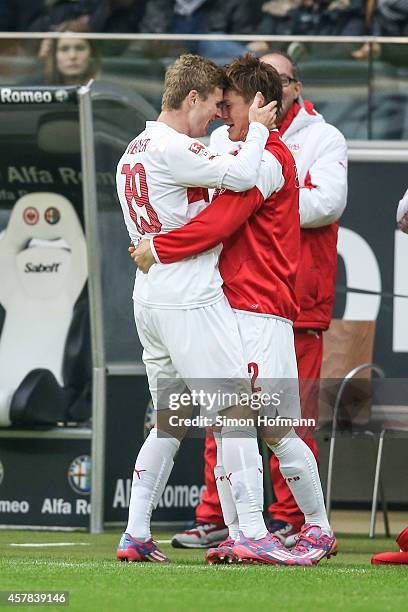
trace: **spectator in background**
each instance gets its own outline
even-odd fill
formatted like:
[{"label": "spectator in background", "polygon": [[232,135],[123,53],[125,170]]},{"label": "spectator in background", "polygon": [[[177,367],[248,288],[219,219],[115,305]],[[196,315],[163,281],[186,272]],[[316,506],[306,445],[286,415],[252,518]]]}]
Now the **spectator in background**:
[{"label": "spectator in background", "polygon": [[94,41],[83,39],[63,37],[59,39],[50,41],[50,47],[45,61],[44,84],[49,85],[81,85],[86,84],[89,80],[98,76],[100,68],[100,57],[99,50]]},{"label": "spectator in background", "polygon": [[[253,34],[257,24],[257,19],[258,15],[256,2],[243,2],[240,0],[225,0],[209,6],[208,13],[208,32],[212,34]],[[213,58],[223,57],[224,58],[240,56],[248,51],[246,43],[235,41],[201,41],[199,44],[199,51],[202,55],[206,55]]]},{"label": "spectator in background", "polygon": [[270,0],[262,5],[263,16],[257,29],[257,33],[262,34],[293,35],[360,35],[365,33],[364,18],[365,0]]},{"label": "spectator in background", "polygon": [[24,32],[28,30],[33,22],[36,21],[39,16],[44,13],[45,7],[45,0],[0,0],[0,31]]},{"label": "spectator in background", "polygon": [[302,5],[302,0],[270,0],[262,5],[262,16],[256,31],[257,34],[274,35],[289,35],[293,34],[293,13]]},{"label": "spectator in background", "polygon": [[[9,32],[24,32],[29,30],[31,26],[45,11],[44,0],[0,0],[0,31]],[[34,56],[37,51],[37,45],[31,41],[23,40],[18,40],[18,35],[15,39],[3,39],[0,43],[0,55],[13,56],[25,55]],[[8,66],[5,62],[0,69],[2,75],[10,75],[12,83],[14,79],[13,74],[16,67],[12,65]],[[21,69],[16,76],[20,76]]]},{"label": "spectator in background", "polygon": [[214,0],[148,0],[143,18],[140,27],[140,31],[152,33],[171,33],[184,34],[188,33],[195,34],[204,34],[208,32],[207,15],[207,11],[209,4]]},{"label": "spectator in background", "polygon": [[[238,0],[225,0],[221,2],[210,0],[149,0],[141,24],[141,31],[159,33],[192,34],[237,34],[249,32],[253,33],[255,12],[252,4]],[[189,51],[213,58],[228,58],[240,55],[247,51],[246,45],[235,41],[188,41],[187,47]]]},{"label": "spectator in background", "polygon": [[319,35],[345,36],[358,36],[366,34],[365,19],[365,0],[329,0],[321,3],[322,9],[321,21]]},{"label": "spectator in background", "polygon": [[31,24],[30,31],[47,31],[98,32],[129,33],[139,31],[139,24],[145,8],[146,0],[44,0],[45,7],[41,15]]},{"label": "spectator in background", "polygon": [[408,36],[408,0],[377,0],[377,10],[375,20],[374,33],[383,36]]},{"label": "spectator in background", "polygon": [[[368,27],[369,33],[378,36],[408,36],[408,0],[367,0],[366,13],[366,22]],[[352,52],[352,58],[359,60],[366,60],[371,53],[374,58],[378,58],[381,53],[381,47],[376,41],[370,45],[366,42],[358,49]]]}]

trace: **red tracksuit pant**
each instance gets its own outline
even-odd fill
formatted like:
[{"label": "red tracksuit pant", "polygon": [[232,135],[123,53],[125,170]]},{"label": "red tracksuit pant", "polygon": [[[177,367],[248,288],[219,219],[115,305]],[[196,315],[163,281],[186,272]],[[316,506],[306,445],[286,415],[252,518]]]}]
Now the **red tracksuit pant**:
[{"label": "red tracksuit pant", "polygon": [[[318,383],[311,382],[319,380],[323,353],[323,337],[322,332],[312,333],[295,329],[295,345],[300,383],[300,388],[302,411],[302,416],[309,418],[318,418]],[[205,450],[205,479],[206,489],[201,502],[196,509],[196,520],[212,523],[222,523],[223,519],[214,477],[214,469],[216,462],[216,443],[210,432],[206,437]],[[285,521],[301,528],[304,522],[304,517],[297,505],[285,481],[280,472],[278,461],[273,454],[270,461],[270,468],[276,501],[269,507],[269,511],[274,518]],[[317,443],[306,431],[298,431],[298,435],[302,437],[311,449],[318,463],[319,461]]]}]

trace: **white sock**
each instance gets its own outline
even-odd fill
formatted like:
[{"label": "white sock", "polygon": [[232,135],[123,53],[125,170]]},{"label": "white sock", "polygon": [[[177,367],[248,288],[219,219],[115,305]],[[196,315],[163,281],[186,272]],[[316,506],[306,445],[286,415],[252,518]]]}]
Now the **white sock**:
[{"label": "white sock", "polygon": [[262,514],[263,506],[263,488],[259,476],[259,454],[256,429],[252,427],[224,427],[222,431],[222,450],[224,467],[231,484],[232,495],[236,508],[239,521],[239,528],[246,537],[256,539],[265,538],[267,531]]},{"label": "white sock", "polygon": [[263,510],[264,506],[264,489],[263,491],[264,483],[264,476],[263,461],[262,457],[259,453],[258,456],[258,475],[259,483],[258,487],[259,499],[259,503]]},{"label": "white sock", "polygon": [[327,516],[317,464],[314,455],[306,443],[291,430],[276,446],[269,446],[279,461],[280,470],[296,501],[305,518],[305,522],[321,527],[323,533],[328,535],[331,531]]},{"label": "white sock", "polygon": [[150,524],[152,511],[157,505],[166,485],[174,464],[173,459],[181,443],[175,438],[162,433],[162,437],[158,437],[158,430],[154,427],[146,439],[137,456],[133,477],[129,511],[128,524],[125,531],[133,537],[145,541],[151,537]]},{"label": "white sock", "polygon": [[222,440],[221,433],[217,432],[214,432],[214,436],[217,448],[217,462],[214,471],[215,479],[219,498],[222,510],[225,525],[228,527],[229,533],[229,537],[235,541],[239,536],[239,526],[237,513],[231,490],[231,485],[229,481],[223,464],[222,449]]}]

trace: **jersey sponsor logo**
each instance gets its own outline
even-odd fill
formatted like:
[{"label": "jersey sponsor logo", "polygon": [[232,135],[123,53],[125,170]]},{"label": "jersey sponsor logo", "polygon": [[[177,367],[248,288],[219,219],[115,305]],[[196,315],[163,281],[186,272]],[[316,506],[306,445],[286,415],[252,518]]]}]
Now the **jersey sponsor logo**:
[{"label": "jersey sponsor logo", "polygon": [[76,493],[85,494],[89,494],[91,490],[91,459],[89,455],[81,455],[72,461],[68,469],[68,481],[71,487]]},{"label": "jersey sponsor logo", "polygon": [[23,219],[26,224],[31,225],[35,225],[39,220],[39,213],[37,209],[33,207],[28,207],[24,209],[23,214]]},{"label": "jersey sponsor logo", "polygon": [[61,216],[59,211],[57,208],[53,207],[48,207],[50,208],[47,208],[44,214],[44,218],[47,223],[51,225],[56,225],[59,221]]},{"label": "jersey sponsor logo", "polygon": [[46,264],[38,263],[40,264],[35,264],[31,262],[27,262],[24,269],[24,273],[57,273],[62,262],[55,262],[51,264]]}]

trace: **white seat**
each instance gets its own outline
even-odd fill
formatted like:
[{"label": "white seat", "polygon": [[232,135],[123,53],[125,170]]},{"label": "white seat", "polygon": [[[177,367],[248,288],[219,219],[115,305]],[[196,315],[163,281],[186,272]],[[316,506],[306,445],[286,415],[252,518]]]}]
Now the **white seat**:
[{"label": "white seat", "polygon": [[36,369],[50,370],[60,385],[64,383],[62,373],[65,343],[71,322],[74,306],[87,280],[87,261],[85,237],[77,215],[70,201],[58,194],[45,192],[25,195],[14,206],[6,229],[0,237],[0,303],[7,313],[0,338],[0,426],[10,426],[10,407],[14,393],[29,372]]}]

